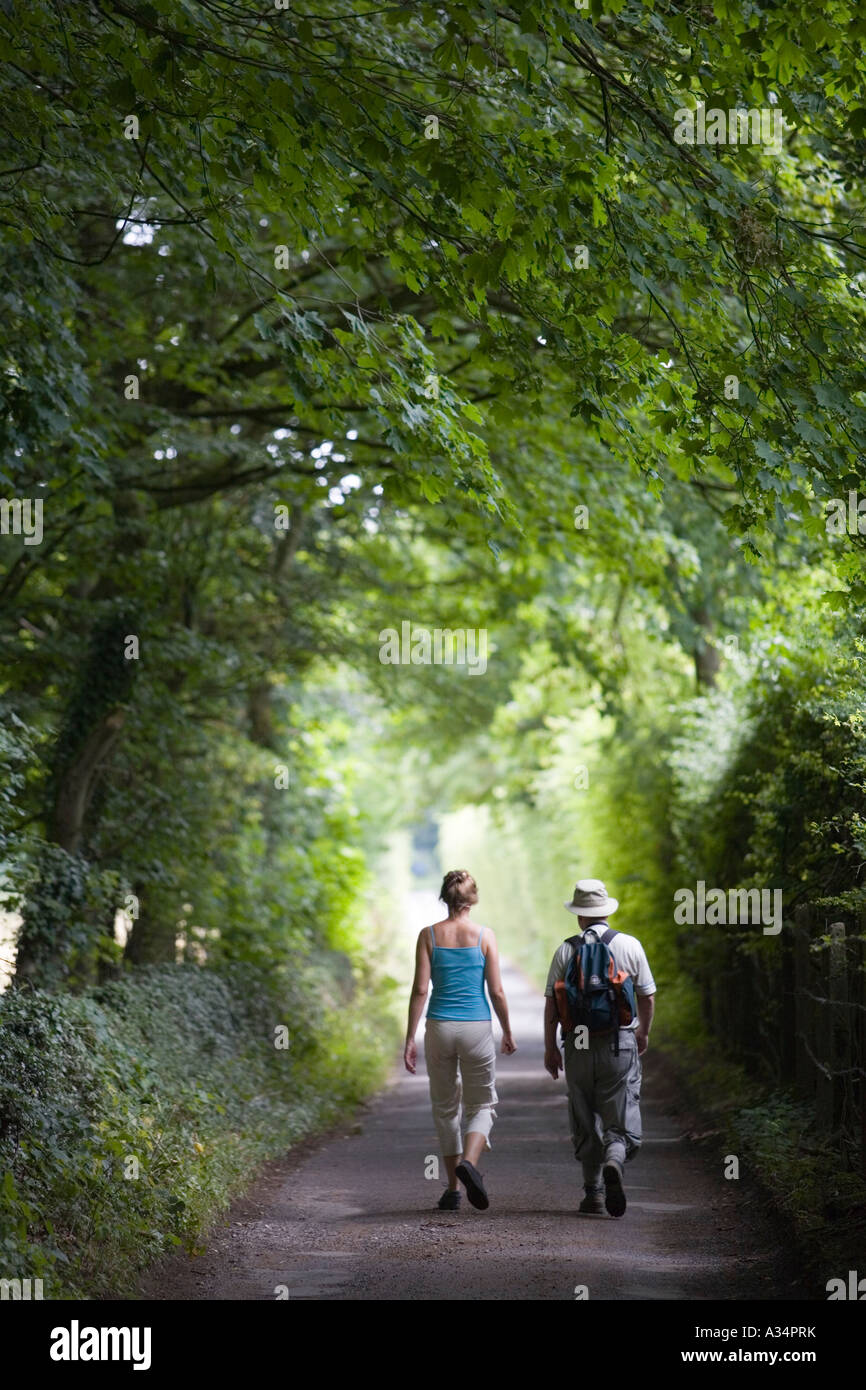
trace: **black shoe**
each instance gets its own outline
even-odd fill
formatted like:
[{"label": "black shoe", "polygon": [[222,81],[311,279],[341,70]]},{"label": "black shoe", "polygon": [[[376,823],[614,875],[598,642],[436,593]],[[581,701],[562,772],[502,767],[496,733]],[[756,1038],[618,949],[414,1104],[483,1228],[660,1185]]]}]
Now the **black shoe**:
[{"label": "black shoe", "polygon": [[484,1210],[489,1207],[489,1201],[481,1174],[470,1162],[463,1160],[457,1167],[455,1171],[456,1175],[466,1188],[467,1196],[471,1205],[477,1209]]},{"label": "black shoe", "polygon": [[459,1210],[462,1199],[462,1193],[458,1190],[446,1189],[442,1195],[437,1205],[439,1210],[447,1210],[454,1211]]},{"label": "black shoe", "polygon": [[608,1213],[614,1217],[621,1217],[626,1211],[626,1199],[622,1184],[622,1168],[619,1162],[615,1160],[609,1160],[603,1166],[602,1175],[605,1187],[605,1206]]},{"label": "black shoe", "polygon": [[586,1194],[580,1204],[578,1211],[581,1214],[603,1215],[605,1211],[605,1206],[603,1196],[603,1190],[600,1188],[585,1189]]}]

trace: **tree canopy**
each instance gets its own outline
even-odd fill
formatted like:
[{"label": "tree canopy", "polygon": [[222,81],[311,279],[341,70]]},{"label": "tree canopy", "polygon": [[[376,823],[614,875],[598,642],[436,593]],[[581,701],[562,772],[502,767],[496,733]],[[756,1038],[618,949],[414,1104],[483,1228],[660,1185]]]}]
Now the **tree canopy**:
[{"label": "tree canopy", "polygon": [[[262,787],[298,759],[315,690],[332,716],[331,671],[356,672],[355,711],[376,691],[405,734],[444,750],[485,729],[513,694],[528,651],[534,675],[572,665],[611,713],[626,711],[654,641],[661,665],[712,687],[725,647],[769,601],[789,602],[778,575],[816,565],[832,605],[862,598],[859,534],[828,546],[824,505],[859,484],[866,431],[859,345],[863,338],[863,18],[857,5],[596,4],[288,6],[167,0],[60,7],[45,1],[0,12],[2,127],[3,480],[10,495],[43,503],[43,542],[5,534],[0,553],[0,635],[21,805],[7,825],[127,877],[142,898],[183,881],[186,855],[221,857],[220,785],[266,825],[298,828],[302,808]],[[449,628],[489,629],[497,658],[484,682],[381,666],[377,634],[407,618]],[[683,111],[782,113],[781,143],[682,143]]]}]

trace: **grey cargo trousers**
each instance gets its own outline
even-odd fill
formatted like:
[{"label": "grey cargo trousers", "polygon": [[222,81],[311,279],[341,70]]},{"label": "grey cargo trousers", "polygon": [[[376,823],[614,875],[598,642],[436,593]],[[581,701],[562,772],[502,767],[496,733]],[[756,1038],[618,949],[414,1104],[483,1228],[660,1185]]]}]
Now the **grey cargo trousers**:
[{"label": "grey cargo trousers", "polygon": [[575,1047],[575,1033],[567,1035],[564,1042],[565,1073],[569,1102],[569,1116],[575,1157],[583,1166],[584,1183],[588,1187],[600,1187],[602,1163],[611,1158],[623,1163],[638,1151],[641,1141],[640,1095],[642,1072],[634,1030],[619,1029],[619,1056],[614,1053],[611,1035],[588,1036],[586,1048]]}]

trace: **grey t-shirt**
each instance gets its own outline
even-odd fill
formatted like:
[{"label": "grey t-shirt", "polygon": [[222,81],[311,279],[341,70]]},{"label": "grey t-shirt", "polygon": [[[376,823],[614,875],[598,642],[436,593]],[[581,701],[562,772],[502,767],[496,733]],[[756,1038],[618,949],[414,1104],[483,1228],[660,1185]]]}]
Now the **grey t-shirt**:
[{"label": "grey t-shirt", "polygon": [[[636,995],[650,995],[656,992],[656,985],[650,970],[644,949],[639,940],[631,935],[619,932],[608,945],[617,968],[624,970],[632,977]],[[574,947],[564,940],[553,956],[545,990],[546,997],[554,997],[554,983],[564,980],[567,966],[574,953]],[[599,922],[599,935],[607,929],[609,923]],[[639,1021],[637,1016],[627,1028],[635,1031]]]}]

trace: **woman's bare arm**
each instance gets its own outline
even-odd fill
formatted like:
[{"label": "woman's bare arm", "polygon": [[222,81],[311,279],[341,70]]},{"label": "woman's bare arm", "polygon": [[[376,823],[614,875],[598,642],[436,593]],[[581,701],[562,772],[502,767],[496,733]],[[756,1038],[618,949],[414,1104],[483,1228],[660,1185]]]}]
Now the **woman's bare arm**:
[{"label": "woman's bare arm", "polygon": [[507,1055],[517,1050],[511,1033],[506,996],[502,982],[497,942],[493,931],[487,928],[486,979],[490,1000],[503,1031],[502,1052]]},{"label": "woman's bare arm", "polygon": [[409,1073],[416,1074],[417,1052],[415,1041],[415,1036],[427,998],[431,973],[431,960],[424,929],[419,934],[416,946],[416,954],[415,971],[409,1004],[407,1033],[404,1051],[404,1063]]}]

